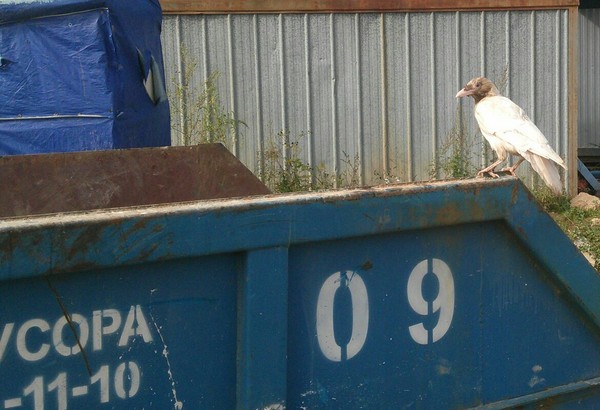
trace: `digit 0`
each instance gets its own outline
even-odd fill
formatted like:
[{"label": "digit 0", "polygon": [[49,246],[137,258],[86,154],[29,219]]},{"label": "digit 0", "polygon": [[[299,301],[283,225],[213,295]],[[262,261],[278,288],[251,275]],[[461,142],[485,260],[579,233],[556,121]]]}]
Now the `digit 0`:
[{"label": "digit 0", "polygon": [[[367,289],[363,280],[359,274],[351,271],[337,272],[328,277],[323,284],[320,290],[317,303],[316,322],[317,337],[320,349],[327,359],[337,362],[350,359],[360,352],[366,340],[369,323],[369,309]],[[349,342],[343,349],[336,343],[334,321],[334,299],[336,294],[341,287],[347,287],[351,296],[351,312],[338,312],[338,314],[352,315],[352,330]]]},{"label": "digit 0", "polygon": [[[429,333],[422,322],[409,327],[409,331],[412,338],[415,342],[424,345],[437,342],[445,335],[451,326],[454,310],[455,300],[454,283],[452,274],[450,269],[446,263],[439,259],[434,258],[421,261],[413,269],[408,279],[407,290],[408,301],[412,309],[418,314],[424,316],[431,315],[439,311],[439,318],[437,324]],[[423,280],[428,273],[435,275],[439,283],[439,290],[438,294],[431,304],[423,297]]]},{"label": "digit 0", "polygon": [[[130,398],[136,395],[140,387],[140,371],[138,366],[135,362],[121,363],[116,369],[114,379],[115,392],[119,398],[124,399]],[[129,384],[129,389],[125,388],[127,384]],[[128,374],[125,374],[126,370],[128,370]]]}]

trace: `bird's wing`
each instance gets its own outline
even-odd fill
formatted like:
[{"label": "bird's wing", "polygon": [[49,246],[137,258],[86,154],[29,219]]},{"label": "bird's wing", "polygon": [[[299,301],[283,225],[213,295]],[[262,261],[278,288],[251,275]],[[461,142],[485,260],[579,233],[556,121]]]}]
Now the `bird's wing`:
[{"label": "bird's wing", "polygon": [[566,169],[564,162],[555,152],[550,146],[546,138],[538,128],[528,117],[522,109],[508,98],[501,96],[493,96],[485,98],[478,103],[475,108],[475,115],[483,134],[491,134],[506,143],[508,152],[517,153],[527,159],[527,153],[534,154],[553,161],[559,165]]}]

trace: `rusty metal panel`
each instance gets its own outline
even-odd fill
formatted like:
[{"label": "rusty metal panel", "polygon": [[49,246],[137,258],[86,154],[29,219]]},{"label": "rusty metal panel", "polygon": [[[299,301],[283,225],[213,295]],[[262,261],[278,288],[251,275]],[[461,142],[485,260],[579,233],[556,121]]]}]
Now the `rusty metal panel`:
[{"label": "rusty metal panel", "polygon": [[516,177],[481,179],[386,186],[364,189],[231,199],[0,219],[0,408],[49,409],[185,409],[208,408],[246,409],[399,408],[410,406],[423,409],[598,408],[600,398],[600,277]]},{"label": "rusty metal panel", "polygon": [[[233,14],[165,16],[164,45],[170,74],[186,70],[177,51],[180,43],[200,62],[184,98],[190,103],[201,91],[209,72],[218,71],[221,75],[217,85],[223,106],[248,125],[238,127],[230,148],[252,171],[259,172],[267,142],[281,133],[299,146],[298,158],[312,167],[322,166],[337,177],[351,170],[347,160],[355,163],[360,183],[370,185],[386,180],[403,182],[448,177],[442,172],[431,173],[436,162],[446,161],[453,155],[448,149],[456,129],[462,129],[463,144],[473,172],[490,162],[494,155],[480,135],[474,118],[472,101],[455,101],[454,94],[472,77],[483,74],[495,81],[504,92],[531,115],[558,153],[573,167],[568,157],[573,149],[569,141],[576,136],[570,122],[575,112],[570,101],[572,77],[569,55],[571,48],[569,10],[557,10],[411,13],[258,14],[242,15]],[[526,166],[519,169],[519,175],[532,187],[539,183],[533,172]],[[181,138],[174,132],[173,143],[182,144]],[[285,147],[281,151],[282,158],[291,154]]]},{"label": "rusty metal panel", "polygon": [[142,205],[148,205],[207,199],[264,194],[270,192],[248,169],[221,144],[204,144],[193,146],[81,152],[73,153],[15,156],[0,157],[0,179],[4,188],[0,200],[0,218],[18,216]]}]

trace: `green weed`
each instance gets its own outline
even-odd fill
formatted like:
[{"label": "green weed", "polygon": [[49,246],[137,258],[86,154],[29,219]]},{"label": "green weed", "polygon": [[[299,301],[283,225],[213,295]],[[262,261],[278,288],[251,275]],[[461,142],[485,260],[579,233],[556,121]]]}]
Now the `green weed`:
[{"label": "green weed", "polygon": [[477,172],[477,168],[473,164],[472,146],[476,144],[476,135],[469,134],[466,128],[463,111],[461,106],[457,105],[454,125],[444,138],[436,153],[435,159],[430,165],[430,178],[452,178],[457,179],[471,177]]},{"label": "green weed", "polygon": [[234,113],[227,111],[221,103],[217,87],[217,81],[220,75],[218,71],[211,73],[205,81],[201,90],[195,97],[191,96],[197,91],[193,89],[192,80],[198,68],[198,62],[189,56],[187,52],[182,50],[182,75],[181,82],[174,81],[172,90],[169,95],[172,118],[180,118],[180,121],[172,121],[172,129],[179,134],[183,145],[220,142],[233,151],[239,136],[240,126],[247,126],[244,122],[235,118]]},{"label": "green weed", "polygon": [[287,192],[310,191],[337,188],[351,188],[360,186],[360,159],[358,154],[351,158],[345,151],[341,160],[343,167],[338,174],[328,169],[323,162],[314,167],[303,160],[300,141],[308,137],[309,132],[303,132],[294,137],[290,137],[290,132],[281,130],[276,135],[268,138],[263,152],[257,152],[257,163],[261,165],[256,175],[274,192],[282,193]]},{"label": "green weed", "polygon": [[311,178],[311,167],[300,159],[300,146],[298,140],[292,141],[289,140],[289,132],[283,131],[279,131],[277,135],[268,139],[264,151],[257,153],[258,163],[262,163],[262,167],[258,172],[259,177],[272,191],[281,193],[288,192],[306,191],[311,190],[312,185]]}]

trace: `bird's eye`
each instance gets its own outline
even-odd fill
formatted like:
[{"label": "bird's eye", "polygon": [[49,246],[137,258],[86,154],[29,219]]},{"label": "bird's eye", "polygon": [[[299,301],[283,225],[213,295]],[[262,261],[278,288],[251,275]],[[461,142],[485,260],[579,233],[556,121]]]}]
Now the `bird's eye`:
[{"label": "bird's eye", "polygon": [[476,84],[476,88],[477,86],[478,88],[481,86],[481,82],[477,82]]}]

